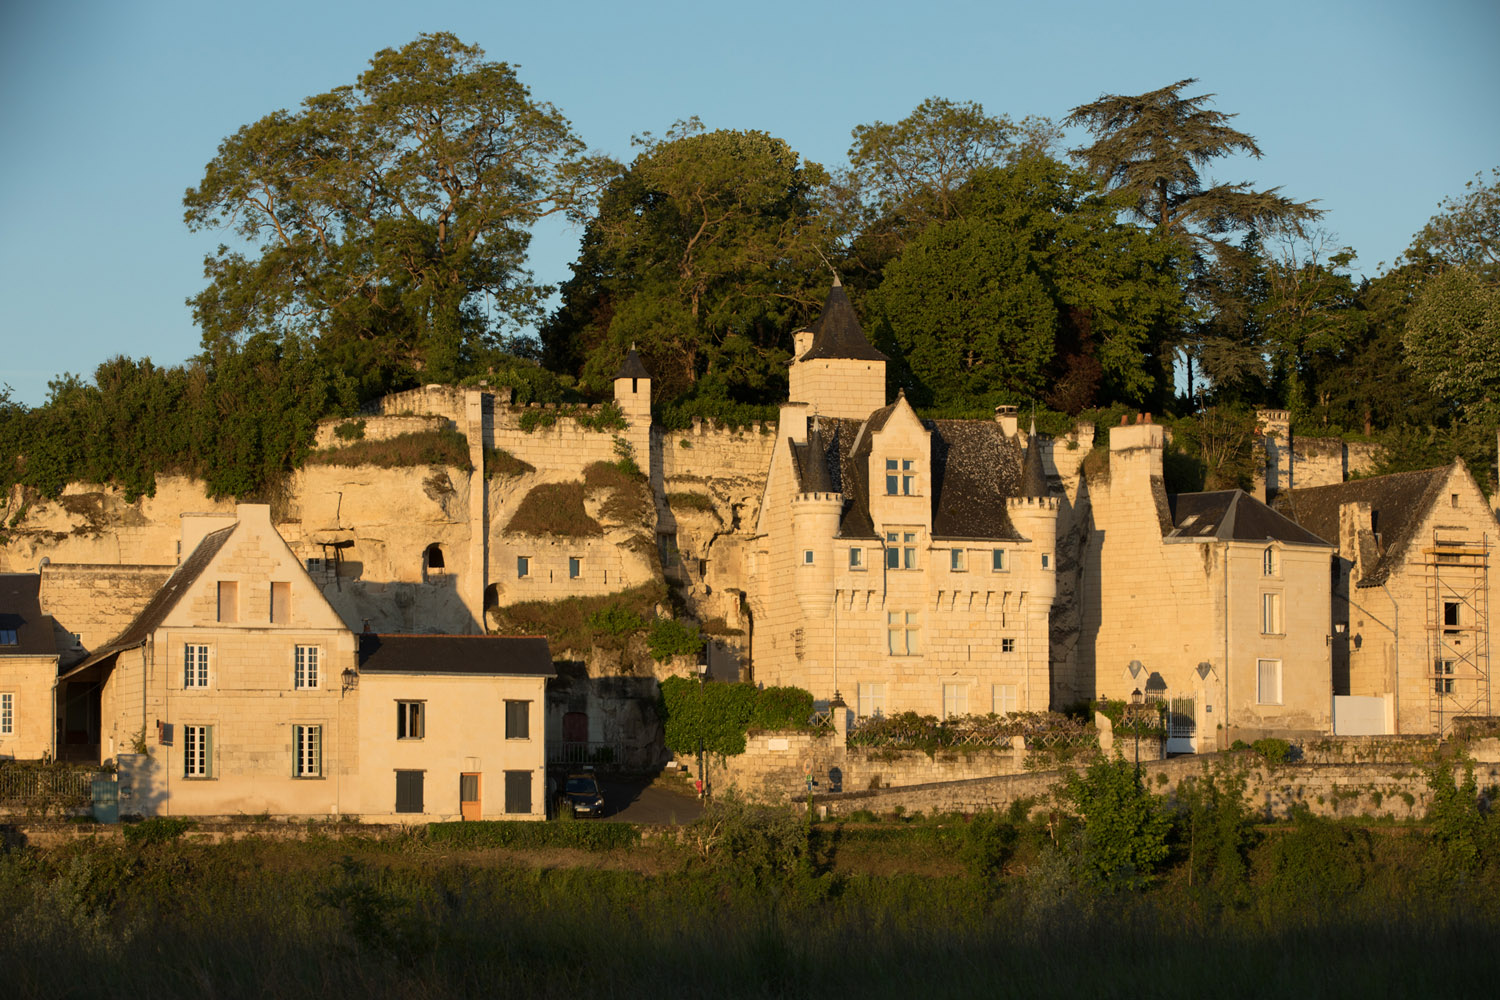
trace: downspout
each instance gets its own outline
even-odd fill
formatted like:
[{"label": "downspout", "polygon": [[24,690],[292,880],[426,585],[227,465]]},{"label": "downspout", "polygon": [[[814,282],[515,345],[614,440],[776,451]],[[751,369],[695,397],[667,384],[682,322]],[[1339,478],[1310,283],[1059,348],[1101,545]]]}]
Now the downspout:
[{"label": "downspout", "polygon": [[1399,605],[1389,590],[1386,583],[1382,582],[1381,587],[1392,604],[1393,608],[1393,625],[1392,629],[1394,640],[1394,703],[1393,710],[1395,735],[1400,735],[1401,731],[1400,706],[1400,672],[1401,650],[1399,636]]},{"label": "downspout", "polygon": [[52,705],[50,743],[49,753],[53,761],[57,761],[59,748],[57,738],[59,728],[58,703],[58,690],[60,683],[59,666],[59,671],[54,671],[54,678],[52,684],[52,693],[51,697]]}]

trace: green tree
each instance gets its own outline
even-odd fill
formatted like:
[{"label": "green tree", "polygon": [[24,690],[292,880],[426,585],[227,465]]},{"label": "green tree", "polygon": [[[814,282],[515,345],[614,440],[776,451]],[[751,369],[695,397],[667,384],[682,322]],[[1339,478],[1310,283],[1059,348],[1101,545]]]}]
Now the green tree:
[{"label": "green tree", "polygon": [[1414,261],[1434,258],[1449,266],[1466,267],[1494,279],[1500,271],[1500,166],[1491,170],[1492,181],[1486,185],[1482,171],[1466,184],[1466,194],[1457,198],[1449,198],[1440,203],[1440,210],[1415,237],[1405,257]]},{"label": "green tree", "polygon": [[277,111],[225,138],[199,184],[184,195],[185,219],[190,229],[225,229],[253,251],[223,246],[204,260],[208,287],[189,301],[209,351],[260,334],[317,334],[325,351],[347,371],[380,370],[386,379],[450,380],[463,371],[468,354],[497,335],[492,313],[502,323],[534,319],[545,291],[523,266],[532,223],[551,212],[583,213],[611,163],[585,155],[583,144],[557,108],[534,100],[508,64],[484,61],[482,49],[440,32],[376,54],[355,84],[307,98],[298,112]]},{"label": "green tree", "polygon": [[1356,255],[1349,248],[1332,245],[1326,233],[1319,232],[1304,240],[1285,233],[1272,246],[1265,269],[1266,289],[1259,318],[1278,402],[1291,410],[1294,421],[1304,421],[1318,413],[1325,424],[1333,395],[1345,375],[1350,353],[1365,339],[1367,316],[1358,304],[1358,289],[1347,270]]},{"label": "green tree", "polygon": [[774,401],[783,393],[791,330],[810,318],[828,284],[822,249],[830,242],[818,215],[818,192],[827,177],[819,165],[805,162],[783,141],[760,131],[705,131],[695,120],[680,122],[662,138],[638,137],[642,149],[627,173],[611,185],[586,233],[574,278],[563,287],[563,303],[541,331],[549,364],[575,367],[590,388],[602,393],[626,351],[635,343],[653,375],[653,394],[665,403],[690,393],[748,402]]},{"label": "green tree", "polygon": [[1147,883],[1170,853],[1167,840],[1172,822],[1151,793],[1142,786],[1129,763],[1117,756],[1114,760],[1100,761],[1090,766],[1084,774],[1068,773],[1062,794],[1083,820],[1083,862],[1087,878],[1099,886],[1119,888]]},{"label": "green tree", "polygon": [[1457,407],[1472,420],[1493,424],[1500,418],[1500,284],[1485,280],[1478,271],[1467,268],[1448,269],[1428,281],[1408,313],[1404,341],[1407,360],[1435,394]]}]

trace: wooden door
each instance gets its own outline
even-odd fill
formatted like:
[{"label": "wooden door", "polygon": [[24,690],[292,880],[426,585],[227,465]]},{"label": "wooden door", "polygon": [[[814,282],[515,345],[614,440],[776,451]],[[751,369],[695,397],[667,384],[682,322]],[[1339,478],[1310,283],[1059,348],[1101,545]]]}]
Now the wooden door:
[{"label": "wooden door", "polygon": [[461,773],[460,778],[460,791],[461,819],[465,821],[477,821],[481,819],[481,773]]}]

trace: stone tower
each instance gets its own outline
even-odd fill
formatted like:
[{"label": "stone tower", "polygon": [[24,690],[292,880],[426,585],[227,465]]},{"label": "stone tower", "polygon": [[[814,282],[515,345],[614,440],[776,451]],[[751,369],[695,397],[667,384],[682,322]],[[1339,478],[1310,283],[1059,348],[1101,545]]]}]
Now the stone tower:
[{"label": "stone tower", "polygon": [[651,378],[633,344],[614,377],[614,400],[629,426],[619,436],[631,446],[633,460],[644,472],[650,468]]},{"label": "stone tower", "polygon": [[793,333],[795,356],[789,371],[789,402],[806,404],[821,416],[863,420],[885,404],[886,356],[871,345],[864,334],[849,300],[839,281],[835,279],[821,315],[812,327]]}]

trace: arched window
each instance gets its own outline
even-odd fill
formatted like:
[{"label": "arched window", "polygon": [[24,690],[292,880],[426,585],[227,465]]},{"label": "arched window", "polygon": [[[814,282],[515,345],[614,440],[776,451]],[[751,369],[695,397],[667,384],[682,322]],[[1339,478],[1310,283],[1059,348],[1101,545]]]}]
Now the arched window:
[{"label": "arched window", "polygon": [[445,566],[443,554],[439,544],[433,543],[427,547],[424,553],[424,558],[425,568],[441,570]]},{"label": "arched window", "polygon": [[1278,563],[1278,554],[1275,546],[1267,546],[1263,552],[1263,575],[1269,577],[1278,575],[1279,568]]}]

